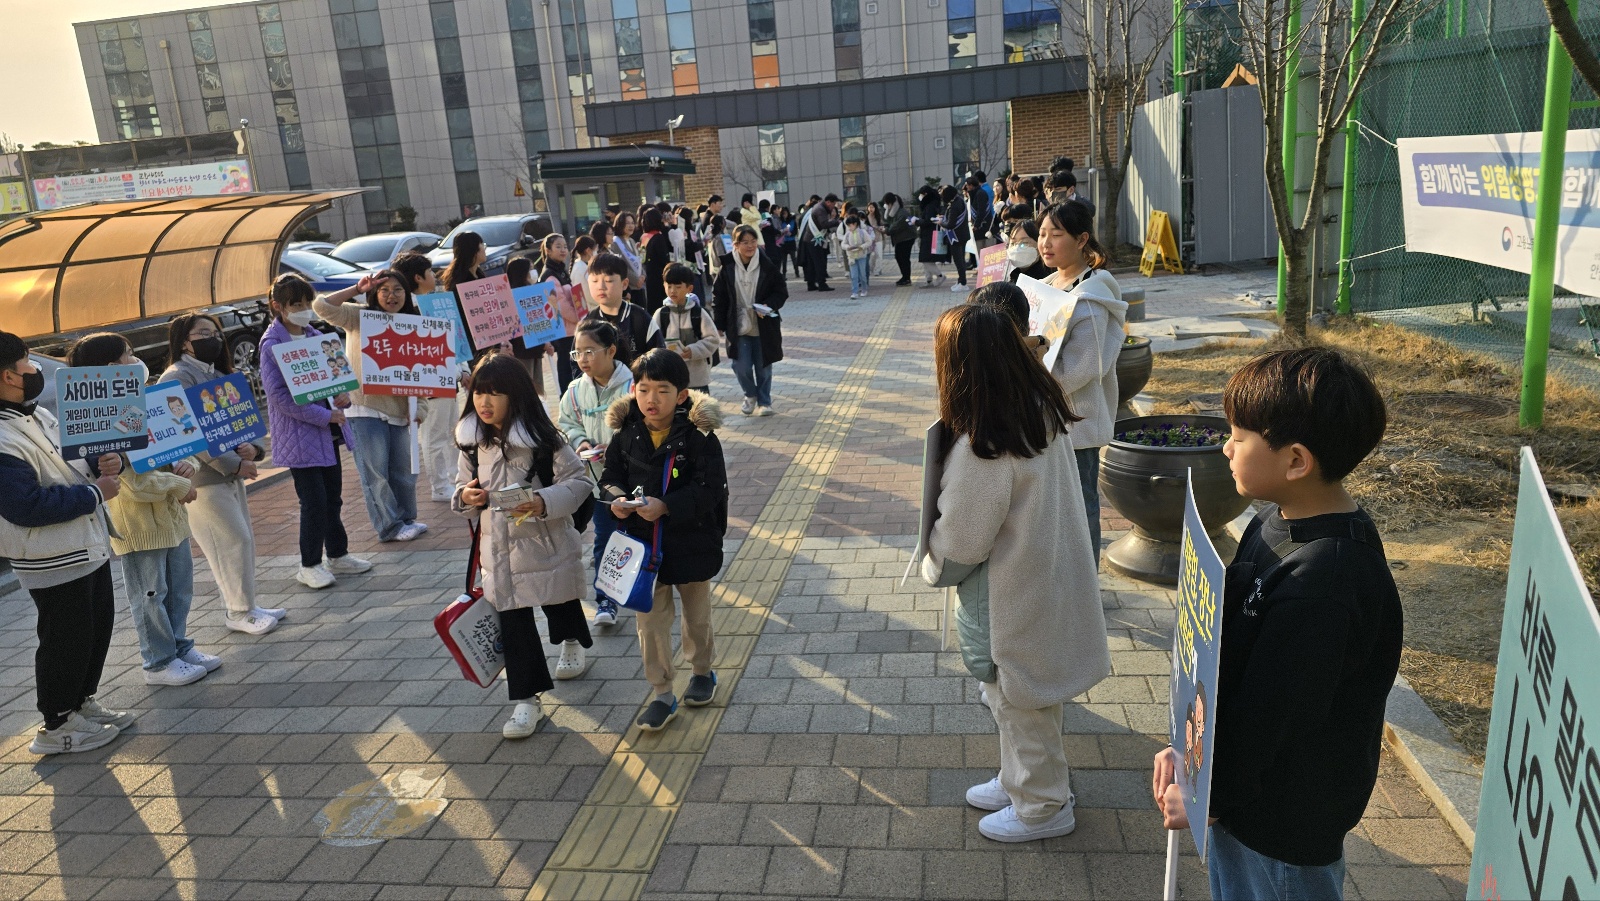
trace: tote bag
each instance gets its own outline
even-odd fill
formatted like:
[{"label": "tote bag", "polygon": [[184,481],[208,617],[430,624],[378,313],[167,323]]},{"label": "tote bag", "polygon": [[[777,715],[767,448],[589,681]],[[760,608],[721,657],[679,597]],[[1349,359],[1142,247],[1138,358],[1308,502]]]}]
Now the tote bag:
[{"label": "tote bag", "polygon": [[439,612],[434,619],[436,632],[461,669],[464,677],[482,687],[489,687],[504,667],[504,649],[498,611],[484,598],[482,589],[476,585],[479,563],[479,529],[473,526],[471,552],[465,592]]},{"label": "tote bag", "polygon": [[[641,541],[619,528],[609,539],[597,570],[595,588],[598,593],[636,612],[647,613],[652,610],[655,581],[661,561],[660,544],[662,527],[659,518],[654,525],[652,544],[648,549]],[[662,494],[666,492],[676,456],[670,454],[663,469]]]}]

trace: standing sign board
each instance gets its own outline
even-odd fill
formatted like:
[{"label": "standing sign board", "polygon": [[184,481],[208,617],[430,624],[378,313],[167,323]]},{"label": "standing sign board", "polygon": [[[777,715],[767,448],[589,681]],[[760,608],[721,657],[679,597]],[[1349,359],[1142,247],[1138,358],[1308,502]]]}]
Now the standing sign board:
[{"label": "standing sign board", "polygon": [[[526,346],[535,347],[567,336],[564,321],[557,311],[554,299],[557,286],[549,282],[541,282],[537,284],[514,289],[513,296],[516,301],[518,315],[523,328],[523,339]],[[562,286],[559,290],[568,290]]]},{"label": "standing sign board", "polygon": [[319,334],[273,345],[272,353],[296,404],[302,405],[316,402],[341,393],[358,389],[360,385],[344,349],[344,342],[335,334]]},{"label": "standing sign board", "polygon": [[1002,243],[981,249],[978,253],[978,267],[976,281],[976,287],[982,287],[986,285],[1003,281],[1006,275],[1007,251],[1008,245]]},{"label": "standing sign board", "polygon": [[422,315],[433,318],[449,320],[451,324],[452,344],[459,364],[471,360],[473,356],[471,344],[455,296],[452,292],[439,292],[413,296]]},{"label": "standing sign board", "polygon": [[365,394],[414,397],[456,397],[458,370],[452,342],[452,325],[448,320],[408,314],[390,314],[372,310],[362,310],[360,327],[362,364],[361,387]]},{"label": "standing sign board", "polygon": [[166,382],[144,389],[148,443],[145,450],[128,452],[130,464],[135,472],[147,472],[205,451],[207,447],[204,435],[194,415],[184,388],[177,382]]},{"label": "standing sign board", "polygon": [[512,288],[504,274],[460,284],[457,289],[464,318],[475,348],[480,351],[521,336],[524,330],[517,314]]},{"label": "standing sign board", "polygon": [[1530,448],[1524,449],[1497,669],[1468,894],[1468,899],[1565,898],[1600,898],[1600,745],[1600,679],[1595,676],[1595,661],[1600,659],[1600,619],[1553,508]]},{"label": "standing sign board", "polygon": [[266,426],[258,408],[250,384],[243,374],[233,373],[186,389],[190,405],[204,434],[208,452],[215,456],[231,451],[243,444],[254,442],[266,436]]},{"label": "standing sign board", "polygon": [[148,442],[144,396],[144,369],[138,366],[113,365],[97,367],[72,367],[58,370],[56,376],[58,429],[63,456],[67,459],[81,459],[145,448]]},{"label": "standing sign board", "polygon": [[1225,565],[1212,544],[1199,517],[1191,486],[1187,488],[1178,585],[1170,686],[1169,734],[1172,747],[1179,752],[1180,764],[1176,776],[1183,793],[1185,808],[1200,857],[1205,858],[1212,758],[1207,752],[1214,726],[1216,687],[1220,661],[1221,597],[1225,582]]},{"label": "standing sign board", "polygon": [[1068,326],[1078,300],[1078,295],[1052,286],[1026,275],[1020,275],[1016,283],[1021,288],[1028,299],[1030,310],[1028,335],[1043,335],[1050,344],[1042,360],[1046,370],[1052,370],[1068,330]]}]

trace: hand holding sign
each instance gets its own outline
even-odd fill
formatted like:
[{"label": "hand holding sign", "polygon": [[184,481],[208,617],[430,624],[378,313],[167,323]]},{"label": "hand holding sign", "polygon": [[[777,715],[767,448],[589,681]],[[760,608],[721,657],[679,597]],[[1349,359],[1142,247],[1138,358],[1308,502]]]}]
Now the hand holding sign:
[{"label": "hand holding sign", "polygon": [[419,397],[455,397],[457,390],[457,370],[450,321],[408,314],[389,314],[365,309],[361,318],[362,390],[368,394]]},{"label": "hand holding sign", "polygon": [[107,453],[144,449],[148,443],[142,367],[114,365],[110,366],[63,368],[56,373],[60,446],[65,459],[85,459]]}]

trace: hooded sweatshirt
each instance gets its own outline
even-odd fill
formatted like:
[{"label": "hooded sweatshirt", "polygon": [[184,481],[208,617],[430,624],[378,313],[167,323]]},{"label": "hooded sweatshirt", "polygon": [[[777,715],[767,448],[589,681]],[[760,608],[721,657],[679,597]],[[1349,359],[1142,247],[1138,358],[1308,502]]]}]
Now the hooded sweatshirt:
[{"label": "hooded sweatshirt", "polygon": [[1072,411],[1083,419],[1070,429],[1073,450],[1102,447],[1112,441],[1118,393],[1116,365],[1123,341],[1127,305],[1121,298],[1121,289],[1114,277],[1104,270],[1093,270],[1074,287],[1058,274],[1051,276],[1046,283],[1063,290],[1070,290],[1079,297],[1068,324],[1068,331],[1052,371],[1067,395]]},{"label": "hooded sweatshirt", "polygon": [[[616,362],[607,383],[602,387],[589,374],[584,374],[571,382],[559,402],[558,426],[575,452],[585,441],[592,447],[601,447],[610,443],[615,429],[607,422],[607,411],[615,400],[629,396],[632,385],[632,373],[628,367]],[[596,481],[603,464],[603,458],[587,463],[588,474]],[[594,495],[599,496],[598,487]]]}]

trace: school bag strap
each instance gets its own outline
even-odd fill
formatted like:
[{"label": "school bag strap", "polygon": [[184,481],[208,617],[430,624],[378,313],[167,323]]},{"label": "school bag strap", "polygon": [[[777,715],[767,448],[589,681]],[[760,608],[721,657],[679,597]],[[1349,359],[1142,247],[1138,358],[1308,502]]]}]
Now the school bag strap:
[{"label": "school bag strap", "polygon": [[480,528],[476,522],[471,522],[469,526],[471,535],[469,562],[463,594],[468,595],[473,595],[479,571],[480,561]]},{"label": "school bag strap", "polygon": [[1373,525],[1365,519],[1351,519],[1339,522],[1290,527],[1290,536],[1272,545],[1272,550],[1278,560],[1264,569],[1259,575],[1251,574],[1245,577],[1252,580],[1242,604],[1242,612],[1247,616],[1257,616],[1262,610],[1258,605],[1270,592],[1271,580],[1290,559],[1308,547],[1322,542],[1344,539],[1365,545],[1381,553],[1382,549],[1381,539]]},{"label": "school bag strap", "polygon": [[[661,544],[662,519],[658,518],[653,525],[653,533],[650,559],[647,567],[652,573],[658,572],[662,557],[660,548]],[[661,493],[664,496],[668,489],[671,477],[676,461],[676,453],[671,451],[663,467],[663,472]]]}]

